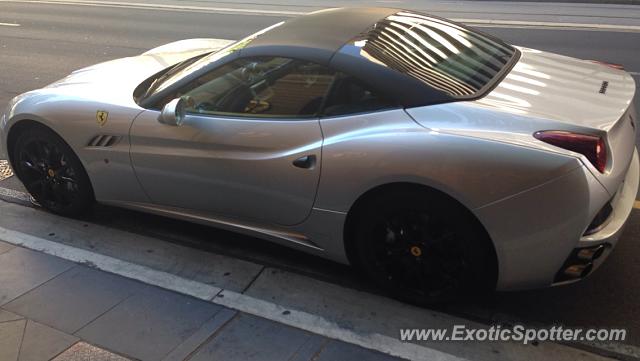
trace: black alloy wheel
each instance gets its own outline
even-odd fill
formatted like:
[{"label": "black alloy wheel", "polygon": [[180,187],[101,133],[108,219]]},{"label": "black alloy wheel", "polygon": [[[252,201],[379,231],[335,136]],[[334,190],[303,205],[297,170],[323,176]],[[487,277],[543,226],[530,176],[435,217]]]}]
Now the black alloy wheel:
[{"label": "black alloy wheel", "polygon": [[54,213],[67,216],[76,216],[87,210],[93,202],[93,191],[87,175],[79,159],[68,145],[56,134],[43,126],[34,126],[21,133],[18,137],[13,152],[13,165],[18,177],[32,196],[41,206]]},{"label": "black alloy wheel", "polygon": [[422,305],[429,305],[450,300],[458,296],[474,294],[488,290],[495,286],[495,272],[492,255],[486,234],[467,213],[451,200],[437,194],[407,192],[383,195],[370,202],[361,213],[356,226],[355,245],[359,265],[370,278],[396,298]]}]

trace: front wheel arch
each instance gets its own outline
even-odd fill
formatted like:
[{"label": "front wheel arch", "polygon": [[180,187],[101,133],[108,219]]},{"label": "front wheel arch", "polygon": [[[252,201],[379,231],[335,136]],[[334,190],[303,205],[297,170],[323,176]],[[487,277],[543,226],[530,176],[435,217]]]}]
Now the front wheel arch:
[{"label": "front wheel arch", "polygon": [[497,282],[499,270],[499,264],[496,251],[495,246],[488,232],[476,216],[469,209],[456,199],[441,191],[431,187],[417,183],[403,182],[398,182],[381,185],[369,190],[358,197],[348,212],[345,223],[343,235],[344,242],[347,258],[350,264],[360,269],[360,267],[354,244],[356,225],[358,216],[371,200],[390,193],[407,191],[425,193],[435,195],[453,205],[466,215],[466,218],[473,222],[472,226],[480,233],[479,241],[483,243],[483,245],[491,256],[491,262],[493,269],[489,272],[491,279],[490,284],[495,286]]}]

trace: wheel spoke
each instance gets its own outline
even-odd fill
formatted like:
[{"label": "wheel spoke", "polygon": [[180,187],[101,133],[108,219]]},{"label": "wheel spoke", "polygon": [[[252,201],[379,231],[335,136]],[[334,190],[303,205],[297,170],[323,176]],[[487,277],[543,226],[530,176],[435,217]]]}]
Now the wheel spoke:
[{"label": "wheel spoke", "polygon": [[42,181],[40,184],[40,192],[41,190],[40,196],[42,199],[46,201],[50,201],[50,184],[46,181]]},{"label": "wheel spoke", "polygon": [[53,193],[53,197],[58,204],[62,205],[66,205],[70,203],[74,197],[75,193],[69,189],[66,184],[55,184],[52,188]]},{"label": "wheel spoke", "polygon": [[55,163],[55,151],[53,147],[52,148],[50,144],[42,142],[42,146],[44,151],[45,157],[46,162],[51,166]]},{"label": "wheel spoke", "polygon": [[35,149],[40,160],[41,160],[46,163],[47,158],[47,154],[44,146],[42,142],[40,141],[35,141],[34,144]]},{"label": "wheel spoke", "polygon": [[66,183],[67,183],[71,184],[76,185],[78,184],[76,180],[70,177],[62,176],[61,176],[58,178]]},{"label": "wheel spoke", "polygon": [[35,175],[39,176],[43,176],[44,174],[43,170],[33,163],[29,161],[22,161],[20,164],[22,168],[31,172],[35,173]]},{"label": "wheel spoke", "polygon": [[60,186],[57,184],[52,184],[51,187],[51,196],[53,200],[57,203],[61,203],[64,201],[63,196],[60,190]]},{"label": "wheel spoke", "polygon": [[38,189],[41,189],[42,185],[43,182],[44,184],[44,180],[42,179],[37,179],[26,185],[26,188],[30,191]]},{"label": "wheel spoke", "polygon": [[77,196],[77,192],[78,188],[77,183],[73,182],[69,182],[62,185],[63,191],[65,198],[67,201],[71,201]]},{"label": "wheel spoke", "polygon": [[36,167],[43,168],[43,164],[41,160],[37,155],[37,150],[32,148],[34,148],[34,146],[30,146],[32,147],[25,147],[25,149],[20,152],[20,159],[25,162],[29,162],[32,165]]}]

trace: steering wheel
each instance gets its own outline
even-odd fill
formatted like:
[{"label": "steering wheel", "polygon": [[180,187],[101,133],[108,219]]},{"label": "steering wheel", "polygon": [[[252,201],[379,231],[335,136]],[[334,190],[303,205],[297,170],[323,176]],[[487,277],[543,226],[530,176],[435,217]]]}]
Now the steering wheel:
[{"label": "steering wheel", "polygon": [[242,76],[245,81],[246,82],[250,84],[262,77],[264,76],[264,72],[260,68],[259,63],[255,62],[252,62],[243,67],[241,72]]}]

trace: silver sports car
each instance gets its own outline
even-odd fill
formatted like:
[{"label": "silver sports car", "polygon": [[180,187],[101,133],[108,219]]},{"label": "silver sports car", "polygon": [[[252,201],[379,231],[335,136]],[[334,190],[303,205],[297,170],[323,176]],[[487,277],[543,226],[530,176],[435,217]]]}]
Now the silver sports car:
[{"label": "silver sports car", "polygon": [[639,181],[638,156],[635,149],[634,81],[628,73],[608,65],[515,46],[451,21],[411,11],[384,8],[328,9],[283,22],[233,43],[212,39],[194,39],[168,44],[136,56],[84,68],[44,88],[20,95],[11,101],[0,121],[1,149],[25,187],[43,207],[59,215],[81,215],[95,201],[243,232],[340,262],[353,264],[394,295],[417,302],[437,301],[470,290],[535,288],[583,279],[602,263],[617,241],[634,204]]}]

